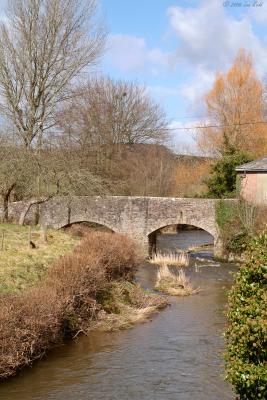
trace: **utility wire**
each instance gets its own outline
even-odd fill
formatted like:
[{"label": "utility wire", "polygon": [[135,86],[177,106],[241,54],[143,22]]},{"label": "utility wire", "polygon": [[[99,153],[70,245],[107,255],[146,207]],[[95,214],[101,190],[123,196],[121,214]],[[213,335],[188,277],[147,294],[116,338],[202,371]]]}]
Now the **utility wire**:
[{"label": "utility wire", "polygon": [[249,122],[232,124],[224,125],[210,125],[200,126],[186,127],[168,128],[162,128],[162,130],[172,130],[170,131],[177,130],[186,130],[197,129],[216,128],[220,128],[238,126],[244,125],[263,124],[267,124],[267,121],[258,121],[254,122]]}]

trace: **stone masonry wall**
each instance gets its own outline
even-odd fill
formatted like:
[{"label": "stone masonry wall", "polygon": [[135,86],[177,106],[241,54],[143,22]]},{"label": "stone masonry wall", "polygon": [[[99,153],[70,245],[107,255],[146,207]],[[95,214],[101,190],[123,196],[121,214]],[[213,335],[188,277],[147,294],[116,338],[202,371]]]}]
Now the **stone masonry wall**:
[{"label": "stone masonry wall", "polygon": [[[116,232],[124,234],[132,238],[137,242],[147,251],[148,245],[148,235],[162,227],[174,224],[186,224],[195,226],[204,229],[214,237],[215,249],[220,247],[219,240],[219,231],[216,222],[216,204],[217,200],[209,199],[166,198],[160,197],[141,197],[111,196],[101,197],[56,197],[38,206],[32,206],[27,216],[26,223],[35,223],[36,219],[39,213],[39,224],[58,229],[73,223],[89,221],[104,225]],[[18,220],[20,211],[24,205],[21,202],[11,204],[10,211],[10,215],[13,220]]]}]

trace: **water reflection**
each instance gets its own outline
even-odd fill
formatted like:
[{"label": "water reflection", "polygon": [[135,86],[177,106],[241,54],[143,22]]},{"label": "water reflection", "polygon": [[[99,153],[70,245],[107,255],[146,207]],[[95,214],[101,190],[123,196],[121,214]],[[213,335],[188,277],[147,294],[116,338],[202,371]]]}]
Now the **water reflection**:
[{"label": "water reflection", "polygon": [[[223,312],[225,301],[225,290],[231,283],[229,272],[234,268],[226,264],[215,268],[208,262],[201,262],[201,267],[196,273],[194,265],[198,260],[194,259],[188,271],[195,283],[202,288],[202,292],[195,296],[179,299],[171,298],[171,306],[153,317],[149,323],[139,325],[130,330],[112,333],[93,332],[90,336],[81,338],[50,353],[48,358],[37,363],[32,369],[25,371],[18,377],[0,385],[0,399],[11,400],[66,400],[86,400],[90,399],[99,400],[180,400],[224,400],[233,398],[230,388],[220,376],[223,372],[221,352],[224,348],[221,334],[225,323]],[[202,243],[207,241],[207,235],[200,231],[191,231],[172,235],[160,236],[159,241],[162,248],[170,248]],[[145,287],[154,287],[156,266],[144,265],[139,272],[137,278]]]}]

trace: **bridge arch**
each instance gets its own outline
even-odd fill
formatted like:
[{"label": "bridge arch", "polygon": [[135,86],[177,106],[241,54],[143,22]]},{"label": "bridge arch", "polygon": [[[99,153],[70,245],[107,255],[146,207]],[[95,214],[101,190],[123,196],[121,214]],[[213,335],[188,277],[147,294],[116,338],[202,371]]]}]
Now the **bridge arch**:
[{"label": "bridge arch", "polygon": [[209,233],[214,239],[215,241],[217,234],[217,230],[215,226],[204,222],[205,221],[199,221],[195,219],[190,219],[186,218],[181,219],[177,218],[178,219],[165,219],[161,221],[155,221],[154,223],[150,224],[149,228],[147,231],[147,236],[148,236],[154,232],[158,231],[163,228],[172,225],[178,225],[176,226],[183,225],[193,226],[195,227],[203,230]]},{"label": "bridge arch", "polygon": [[59,229],[66,228],[76,224],[81,224],[85,223],[90,224],[95,224],[101,227],[107,228],[109,230],[115,233],[118,232],[115,226],[115,228],[110,224],[103,220],[98,219],[84,218],[82,219],[72,220],[59,225],[55,228]]},{"label": "bridge arch", "polygon": [[180,223],[174,222],[170,224],[163,224],[163,226],[158,226],[161,224],[155,224],[156,227],[157,225],[157,229],[153,230],[147,235],[148,239],[148,251],[150,258],[157,250],[157,238],[158,234],[160,234],[162,229],[173,226],[176,226],[178,231],[179,226],[190,227],[202,230],[203,231],[208,233],[213,239],[213,244],[217,243],[216,242],[216,234],[213,230],[209,228],[207,229],[203,224],[199,223],[196,224],[195,222],[191,223],[184,223],[186,222]]}]

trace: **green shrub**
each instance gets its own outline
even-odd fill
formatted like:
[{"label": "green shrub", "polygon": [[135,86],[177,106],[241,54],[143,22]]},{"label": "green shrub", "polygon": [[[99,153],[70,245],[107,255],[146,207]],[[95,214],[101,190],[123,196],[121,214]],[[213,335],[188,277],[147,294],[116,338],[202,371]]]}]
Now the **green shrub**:
[{"label": "green shrub", "polygon": [[239,255],[246,251],[248,245],[249,237],[247,233],[243,231],[233,235],[232,237],[228,238],[228,240],[226,244],[226,249],[229,253],[233,253]]},{"label": "green shrub", "polygon": [[216,220],[218,225],[220,229],[220,235],[223,242],[224,249],[228,252],[240,255],[242,253],[246,250],[247,244],[249,237],[248,233],[245,228],[242,224],[240,218],[239,210],[241,209],[239,201],[238,203],[234,202],[226,201],[222,199],[218,201],[216,208]]},{"label": "green shrub", "polygon": [[248,246],[247,256],[247,260],[245,265],[241,267],[235,278],[235,282],[228,299],[229,305],[228,315],[229,326],[226,332],[227,345],[226,360],[226,379],[233,384],[236,392],[242,400],[267,399],[267,312],[266,308],[267,300],[267,232],[254,238]]},{"label": "green shrub", "polygon": [[220,236],[222,240],[224,248],[227,252],[233,253],[239,255],[243,253],[247,250],[248,244],[251,239],[257,232],[262,231],[264,222],[266,223],[266,212],[263,214],[264,209],[251,204],[242,199],[235,201],[219,199],[217,203],[216,208],[216,221],[220,229]]},{"label": "green shrub", "polygon": [[230,198],[236,197],[236,193],[237,189],[236,184],[237,184],[236,180],[237,174],[235,168],[238,166],[251,161],[251,157],[245,153],[239,151],[233,148],[231,148],[224,152],[222,158],[220,159],[213,165],[210,176],[206,182],[208,187],[208,191],[205,197],[222,198]]},{"label": "green shrub", "polygon": [[232,223],[233,220],[237,218],[237,204],[234,202],[226,201],[222,200],[218,200],[218,202],[216,208],[216,221],[220,228],[223,229],[230,223]]}]

